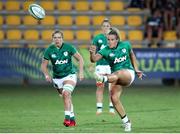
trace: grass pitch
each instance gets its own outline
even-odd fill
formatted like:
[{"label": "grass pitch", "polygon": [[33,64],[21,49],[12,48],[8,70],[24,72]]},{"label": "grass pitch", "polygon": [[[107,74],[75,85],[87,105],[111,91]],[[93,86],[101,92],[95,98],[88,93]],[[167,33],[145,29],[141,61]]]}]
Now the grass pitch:
[{"label": "grass pitch", "polygon": [[[74,107],[76,114],[76,120],[78,125],[75,127],[64,127],[62,123],[64,118],[63,104],[56,91],[50,86],[0,86],[0,133],[8,133],[6,132],[15,133],[29,132],[32,133],[38,132],[45,133],[120,133],[124,132],[121,126],[121,121],[118,115],[113,116],[108,113],[108,95],[106,90],[104,96],[104,111],[102,115],[98,116],[95,115],[96,110],[95,103],[96,103],[95,96],[95,86],[80,86],[78,85],[75,90],[73,94]],[[131,86],[131,87],[125,89],[121,98],[126,110],[128,116],[132,122],[132,132],[136,133],[143,132],[152,133],[156,132],[171,133],[180,132],[180,109],[179,105],[180,99],[180,91],[179,87],[155,87],[151,86],[147,87],[135,87]]]}]

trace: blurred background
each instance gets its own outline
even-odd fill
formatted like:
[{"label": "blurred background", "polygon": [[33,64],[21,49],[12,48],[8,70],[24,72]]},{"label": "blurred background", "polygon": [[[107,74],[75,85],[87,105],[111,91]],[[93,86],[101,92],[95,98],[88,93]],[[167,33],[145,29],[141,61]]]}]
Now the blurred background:
[{"label": "blurred background", "polygon": [[[95,84],[92,74],[94,70],[94,64],[90,63],[88,48],[93,37],[100,32],[101,23],[104,18],[108,18],[113,26],[117,27],[120,31],[121,40],[129,40],[132,44],[138,60],[140,69],[147,75],[143,81],[136,80],[135,84],[140,84],[149,85],[153,84],[164,85],[174,85],[179,86],[180,76],[180,0],[43,0],[39,1],[33,0],[1,0],[0,5],[0,84],[21,84],[25,85],[36,84],[44,84],[46,83],[40,68],[41,61],[44,49],[51,43],[51,35],[53,30],[58,29],[63,31],[65,41],[73,43],[82,55],[85,62],[85,75],[86,79],[81,84]],[[42,20],[37,20],[28,14],[28,6],[33,3],[36,3],[42,6],[46,12],[46,17]]]}]

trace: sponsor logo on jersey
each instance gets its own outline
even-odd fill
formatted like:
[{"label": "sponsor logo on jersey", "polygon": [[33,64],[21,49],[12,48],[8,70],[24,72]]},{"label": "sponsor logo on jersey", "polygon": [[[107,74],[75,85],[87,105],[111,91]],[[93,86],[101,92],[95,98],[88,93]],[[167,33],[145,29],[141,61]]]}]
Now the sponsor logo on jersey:
[{"label": "sponsor logo on jersey", "polygon": [[103,42],[100,38],[98,41],[99,44],[102,44]]},{"label": "sponsor logo on jersey", "polygon": [[122,50],[123,53],[126,53],[126,49],[124,47]]},{"label": "sponsor logo on jersey", "polygon": [[66,51],[62,54],[64,54],[64,56],[68,56],[68,52]]},{"label": "sponsor logo on jersey", "polygon": [[126,56],[125,56],[118,58],[116,57],[114,61],[114,65],[116,63],[118,63],[122,62],[126,60]]},{"label": "sponsor logo on jersey", "polygon": [[55,65],[59,64],[59,65],[68,63],[68,59],[64,60],[56,60]]},{"label": "sponsor logo on jersey", "polygon": [[110,57],[114,57],[116,55],[114,53],[110,53],[109,55]]},{"label": "sponsor logo on jersey", "polygon": [[52,54],[51,56],[52,58],[56,58],[56,54]]}]

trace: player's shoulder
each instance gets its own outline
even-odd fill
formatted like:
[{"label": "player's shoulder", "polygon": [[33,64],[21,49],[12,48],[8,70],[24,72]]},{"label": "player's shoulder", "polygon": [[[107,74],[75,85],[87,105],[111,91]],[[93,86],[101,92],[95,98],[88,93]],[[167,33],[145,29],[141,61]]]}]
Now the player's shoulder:
[{"label": "player's shoulder", "polygon": [[67,42],[63,42],[64,47],[69,48],[73,47],[75,46],[71,43]]},{"label": "player's shoulder", "polygon": [[77,50],[75,46],[74,45],[74,44],[67,42],[63,42],[63,48],[68,51],[72,51]]},{"label": "player's shoulder", "polygon": [[112,50],[108,47],[110,46],[106,46],[102,49],[100,50],[105,51]]}]

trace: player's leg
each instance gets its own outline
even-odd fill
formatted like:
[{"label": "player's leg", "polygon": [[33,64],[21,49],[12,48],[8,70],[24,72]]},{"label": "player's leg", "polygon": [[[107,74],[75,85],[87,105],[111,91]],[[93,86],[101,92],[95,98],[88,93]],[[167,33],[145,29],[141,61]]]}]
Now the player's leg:
[{"label": "player's leg", "polygon": [[72,99],[71,95],[75,87],[77,82],[77,78],[76,74],[71,74],[69,75],[64,78],[63,79],[63,89],[62,93],[64,104],[65,117],[64,124],[66,126],[75,126],[75,120],[73,106]]},{"label": "player's leg", "polygon": [[97,81],[98,80],[102,82],[107,82],[112,83],[116,82],[121,85],[123,86],[127,86],[131,84],[134,79],[135,75],[133,70],[127,69],[122,69],[124,70],[120,70],[106,76],[98,75],[100,74],[95,73],[95,77]]},{"label": "player's leg", "polygon": [[104,87],[104,83],[100,82],[97,81],[96,84],[97,88],[96,93],[96,109],[97,107],[96,115],[98,115],[102,113],[103,105],[103,97]]},{"label": "player's leg", "polygon": [[[103,107],[103,98],[104,88],[105,84],[102,82],[97,80],[96,83],[96,88],[97,86],[96,93],[96,107],[97,111],[96,109],[96,115],[98,115],[102,113]],[[100,75],[103,75],[104,73],[104,69],[105,71],[104,66],[100,65],[98,65],[97,67],[96,65],[95,72],[96,73]]]},{"label": "player's leg", "polygon": [[[109,113],[113,115],[115,115],[115,112],[114,107],[111,100],[111,83],[108,83],[109,97]],[[106,75],[112,74],[111,73],[111,69],[109,65],[106,65],[105,69],[106,71],[105,70]]]},{"label": "player's leg", "polygon": [[64,106],[65,116],[64,125],[66,126],[70,126],[71,112],[72,102],[71,98],[71,94],[75,86],[75,83],[71,81],[66,81],[66,83],[64,83],[63,87],[62,98],[63,96]]},{"label": "player's leg", "polygon": [[55,78],[57,79],[53,79],[53,85],[57,90],[59,94],[60,97],[63,97],[64,104],[64,108],[65,118],[63,123],[65,126],[69,126],[70,124],[70,119],[69,121],[70,116],[70,112],[68,111],[71,111],[67,109],[70,109],[69,106],[66,105],[69,103],[66,102],[64,98],[68,98],[65,96],[67,93],[63,91],[63,85],[64,79],[62,78],[63,79],[59,79]]},{"label": "player's leg", "polygon": [[108,84],[109,92],[109,113],[113,115],[115,115],[115,112],[113,104],[111,100],[111,83]]},{"label": "player's leg", "polygon": [[74,115],[74,113],[72,116],[71,112],[72,114],[72,109],[74,108],[71,108],[72,103],[71,98],[71,93],[73,92],[74,88],[76,85],[77,80],[77,76],[74,74],[70,75],[67,76],[67,77],[60,79],[53,79],[53,84],[55,88],[56,88],[59,94],[63,99],[64,105],[64,110],[65,116],[64,123],[62,123],[66,126],[70,126],[70,122],[71,124],[70,120],[71,116],[73,119]]},{"label": "player's leg", "polygon": [[123,125],[125,129],[125,131],[131,131],[131,123],[127,116],[124,108],[121,101],[120,102],[120,98],[122,91],[123,91],[121,86],[119,85],[115,85],[117,84],[112,83],[111,96],[112,102],[114,106],[114,107],[121,118],[122,120]]},{"label": "player's leg", "polygon": [[70,120],[70,126],[76,126],[75,115],[74,114],[74,110],[72,102],[72,99],[71,101],[71,107]]}]

